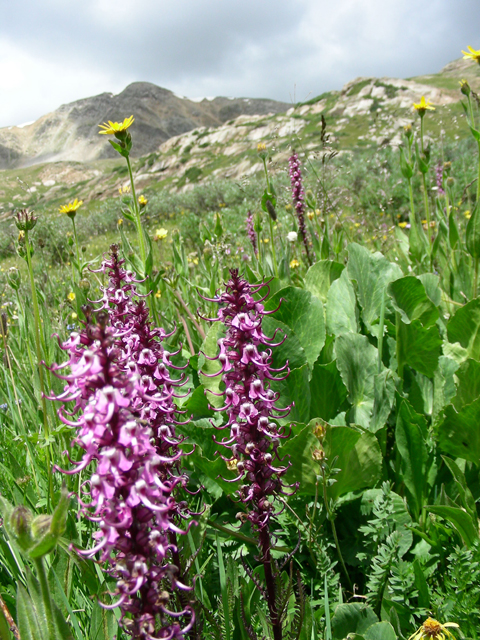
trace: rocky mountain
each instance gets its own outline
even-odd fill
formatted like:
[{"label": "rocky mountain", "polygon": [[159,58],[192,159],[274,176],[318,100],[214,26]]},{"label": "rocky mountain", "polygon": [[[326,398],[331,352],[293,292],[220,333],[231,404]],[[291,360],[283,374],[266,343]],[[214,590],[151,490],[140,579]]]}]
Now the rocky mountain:
[{"label": "rocky mountain", "polygon": [[[232,100],[221,98],[196,102],[180,98],[169,91],[148,84],[132,85],[117,97],[106,94],[67,105],[26,128],[0,129],[0,142],[3,146],[4,162],[18,163],[24,167],[0,171],[0,217],[18,206],[55,207],[76,197],[88,202],[117,195],[119,187],[128,184],[127,169],[123,160],[98,133],[98,123],[107,119],[118,120],[133,113],[136,119],[131,129],[136,151],[133,168],[139,190],[187,191],[200,183],[222,178],[241,180],[263,170],[257,151],[257,142],[264,142],[270,151],[271,171],[284,170],[293,145],[304,157],[318,158],[326,152],[348,153],[360,148],[397,147],[401,142],[405,124],[411,123],[418,129],[419,121],[411,106],[423,96],[435,105],[435,111],[429,112],[426,124],[426,136],[437,143],[442,139],[454,141],[470,135],[461,104],[460,79],[467,79],[474,91],[480,94],[480,75],[478,66],[468,61],[456,60],[436,74],[407,79],[363,77],[349,82],[339,91],[327,92],[305,103],[292,106],[265,100]],[[330,143],[325,151],[321,133],[324,124]],[[25,148],[18,143],[24,139]]]},{"label": "rocky mountain", "polygon": [[135,143],[132,153],[133,157],[140,157],[158,149],[159,145],[168,139],[199,127],[215,127],[242,115],[262,115],[279,113],[289,108],[288,104],[266,99],[230,98],[219,97],[197,101],[181,97],[168,90],[146,82],[135,82],[117,95],[106,93],[69,103],[29,124],[0,129],[0,169],[29,166],[43,162],[72,161],[87,162],[116,156],[106,138],[98,135],[98,124],[109,120],[120,121],[131,114],[135,114]]}]

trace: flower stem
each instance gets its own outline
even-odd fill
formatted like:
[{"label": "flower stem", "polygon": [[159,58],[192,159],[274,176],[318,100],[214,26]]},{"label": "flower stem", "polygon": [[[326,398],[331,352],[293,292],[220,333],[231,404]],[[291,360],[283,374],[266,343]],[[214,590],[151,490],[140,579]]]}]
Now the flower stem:
[{"label": "flower stem", "polygon": [[340,547],[337,534],[334,520],[335,520],[333,513],[332,513],[328,503],[327,488],[326,484],[325,469],[323,465],[321,467],[323,482],[323,493],[324,501],[327,513],[327,517],[331,524],[335,545],[342,569],[351,589],[352,585],[349,574],[346,567]]},{"label": "flower stem", "polygon": [[269,610],[271,624],[272,624],[274,640],[282,640],[282,628],[280,619],[277,611],[275,587],[275,583],[272,569],[271,544],[270,535],[268,530],[265,526],[259,533],[259,539],[262,556],[262,560],[264,568],[267,591],[267,602]]},{"label": "flower stem", "polygon": [[79,274],[81,278],[82,275],[81,265],[80,258],[80,252],[79,248],[78,239],[75,222],[75,218],[72,218],[73,229],[76,248],[76,253],[78,268]]},{"label": "flower stem", "polygon": [[53,489],[51,463],[50,438],[50,432],[48,423],[46,402],[45,397],[45,390],[42,361],[42,350],[41,341],[45,351],[44,339],[40,327],[40,317],[36,287],[33,274],[33,269],[31,259],[31,247],[30,245],[28,231],[25,231],[25,242],[26,256],[32,295],[33,308],[34,312],[35,338],[37,360],[43,416],[44,432],[46,443],[47,468],[49,488],[50,490],[48,496],[53,499]]},{"label": "flower stem", "polygon": [[274,240],[273,227],[273,220],[269,217],[270,234],[270,238],[272,254],[274,270],[275,276],[278,277],[278,269],[276,257],[276,253]]},{"label": "flower stem", "polygon": [[146,262],[146,254],[145,239],[136,195],[134,182],[132,170],[129,156],[126,156],[126,159],[130,178],[133,201],[134,210],[136,218],[136,223],[138,236],[139,240],[140,250],[140,254],[143,265],[145,272]]}]

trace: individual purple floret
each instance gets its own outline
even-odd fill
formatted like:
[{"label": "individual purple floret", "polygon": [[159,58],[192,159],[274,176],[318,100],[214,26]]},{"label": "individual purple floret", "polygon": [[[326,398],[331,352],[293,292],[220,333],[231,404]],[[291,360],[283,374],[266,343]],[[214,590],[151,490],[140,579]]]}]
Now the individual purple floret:
[{"label": "individual purple floret", "polygon": [[[265,297],[255,301],[254,296],[265,284],[253,286],[240,276],[237,270],[232,269],[224,292],[212,300],[222,305],[215,320],[223,322],[226,328],[226,337],[219,340],[220,353],[217,358],[221,364],[221,370],[216,375],[221,375],[225,386],[225,406],[215,410],[227,412],[229,422],[222,428],[229,428],[229,436],[220,442],[231,450],[231,456],[227,461],[229,468],[236,467],[238,474],[236,480],[243,480],[238,495],[247,510],[239,515],[240,519],[248,518],[258,535],[267,586],[268,602],[275,640],[281,637],[281,616],[276,603],[274,572],[272,566],[269,524],[274,511],[274,501],[277,496],[290,494],[282,480],[290,464],[285,465],[277,453],[280,440],[289,437],[284,428],[276,425],[275,417],[287,415],[291,407],[281,409],[274,405],[280,396],[270,388],[270,380],[285,379],[289,374],[288,364],[278,370],[271,367],[272,353],[271,348],[284,342],[274,343],[275,335],[270,338],[262,332],[262,318],[275,311],[266,312],[262,303]],[[274,376],[283,371],[283,377]]]},{"label": "individual purple floret", "polygon": [[248,211],[246,219],[246,227],[248,235],[254,251],[255,256],[257,256],[257,241],[256,234],[254,228],[253,215],[251,211]]},{"label": "individual purple floret", "polygon": [[436,175],[437,191],[438,195],[443,196],[445,195],[445,192],[443,188],[443,163],[439,162],[436,167]]},{"label": "individual purple floret", "polygon": [[310,254],[304,214],[305,209],[304,194],[303,190],[300,163],[297,152],[293,152],[292,156],[289,158],[289,162],[293,202],[296,214],[298,219],[299,229],[306,252],[308,262],[312,265],[312,260]]}]

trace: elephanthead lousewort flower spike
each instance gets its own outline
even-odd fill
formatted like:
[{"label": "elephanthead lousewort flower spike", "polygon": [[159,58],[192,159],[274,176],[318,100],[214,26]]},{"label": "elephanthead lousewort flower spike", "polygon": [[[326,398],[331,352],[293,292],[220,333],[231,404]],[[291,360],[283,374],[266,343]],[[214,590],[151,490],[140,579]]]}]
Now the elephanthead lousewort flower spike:
[{"label": "elephanthead lousewort flower spike", "polygon": [[[224,291],[212,300],[222,305],[215,320],[225,323],[226,336],[219,340],[220,353],[217,357],[221,365],[220,373],[225,384],[225,406],[216,410],[227,412],[228,422],[223,428],[229,428],[231,434],[221,442],[232,451],[226,465],[239,471],[236,480],[244,481],[239,490],[239,498],[247,507],[247,516],[256,531],[268,530],[269,521],[274,511],[273,500],[277,494],[287,494],[282,479],[290,464],[284,465],[278,455],[279,441],[289,435],[274,422],[276,416],[289,414],[290,407],[280,409],[275,405],[279,395],[270,388],[270,380],[287,378],[289,371],[287,363],[280,371],[271,367],[271,348],[283,342],[274,343],[275,337],[269,338],[262,332],[262,317],[270,313],[265,310],[261,300],[255,300],[254,296],[265,284],[253,286],[232,269]],[[283,371],[283,376],[276,376]]]},{"label": "elephanthead lousewort flower spike", "polygon": [[248,211],[246,219],[246,228],[248,236],[253,248],[255,256],[257,254],[257,239],[256,234],[254,228],[254,223],[252,211]]},{"label": "elephanthead lousewort flower spike", "polygon": [[[133,277],[124,270],[116,252],[112,251],[111,259],[104,262],[104,269],[109,270],[110,280],[102,299],[103,310],[98,313],[99,325],[94,324],[89,312],[84,330],[79,334],[72,334],[62,347],[70,353],[70,360],[63,365],[53,367],[54,373],[66,381],[65,392],[55,399],[65,402],[76,401],[71,414],[63,408],[58,412],[63,422],[77,428],[75,443],[84,450],[83,457],[68,473],[77,473],[92,464],[91,477],[83,483],[79,499],[84,516],[98,524],[93,548],[81,553],[92,556],[100,552],[100,561],[108,563],[108,571],[117,582],[112,607],[121,606],[122,626],[132,637],[146,640],[182,638],[194,625],[193,609],[187,604],[180,611],[175,610],[166,588],[169,583],[172,590],[189,590],[182,580],[175,535],[184,533],[179,525],[185,505],[176,501],[176,489],[185,485],[186,478],[177,472],[177,463],[181,455],[175,433],[173,390],[181,382],[171,379],[168,371],[169,355],[160,343],[166,333],[150,326],[144,302],[131,299],[136,294]],[[60,372],[68,365],[71,373],[64,375]],[[76,422],[70,416],[78,414]],[[110,315],[112,326],[107,326]]]},{"label": "elephanthead lousewort flower spike", "polygon": [[309,264],[312,264],[309,248],[304,214],[305,210],[304,193],[302,183],[302,178],[299,158],[297,153],[293,152],[292,156],[289,158],[289,162],[292,193],[293,202],[299,225],[299,229],[306,252],[307,257]]}]

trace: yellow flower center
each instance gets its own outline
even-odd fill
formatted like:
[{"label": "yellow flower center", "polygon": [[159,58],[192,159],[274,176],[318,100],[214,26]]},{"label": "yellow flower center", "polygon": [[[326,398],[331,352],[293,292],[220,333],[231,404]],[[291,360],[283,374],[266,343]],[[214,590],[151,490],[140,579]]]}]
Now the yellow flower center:
[{"label": "yellow flower center", "polygon": [[423,632],[429,637],[436,638],[442,631],[442,625],[437,621],[429,617],[423,624]]}]

